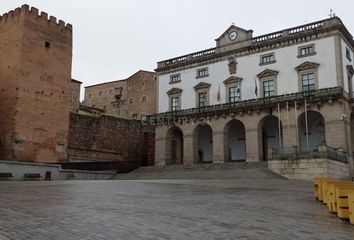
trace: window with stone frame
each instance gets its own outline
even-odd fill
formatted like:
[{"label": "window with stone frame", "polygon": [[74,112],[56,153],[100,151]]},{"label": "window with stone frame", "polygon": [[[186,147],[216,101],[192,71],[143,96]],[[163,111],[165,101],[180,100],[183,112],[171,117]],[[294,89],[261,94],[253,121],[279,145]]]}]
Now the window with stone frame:
[{"label": "window with stone frame", "polygon": [[311,56],[316,54],[315,49],[315,44],[309,44],[311,45],[302,46],[298,48],[298,56],[299,58],[304,57]]},{"label": "window with stone frame", "polygon": [[226,94],[226,100],[229,104],[230,103],[241,101],[241,86],[242,78],[232,76],[223,82],[225,84]]},{"label": "window with stone frame", "polygon": [[277,95],[277,77],[279,72],[274,70],[267,69],[265,70],[259,74],[257,76],[259,80],[260,92],[260,97],[264,98],[269,97],[271,97]]},{"label": "window with stone frame", "polygon": [[207,83],[201,82],[194,87],[194,88],[196,92],[196,107],[204,107],[209,105],[209,90],[211,85]]},{"label": "window with stone frame", "polygon": [[306,74],[302,74],[302,91],[305,92],[312,91],[316,89],[315,82],[315,77],[314,73],[308,73]]},{"label": "window with stone frame", "polygon": [[169,111],[177,111],[181,110],[181,101],[182,89],[177,88],[173,88],[167,92],[167,94],[169,98]]},{"label": "window with stone frame", "polygon": [[275,53],[268,53],[270,54],[261,55],[260,58],[260,64],[258,65],[263,65],[272,64],[276,62],[275,57]]},{"label": "window with stone frame", "polygon": [[170,84],[177,83],[181,82],[181,74],[173,74],[175,75],[171,75],[170,78],[170,83],[169,81]]},{"label": "window with stone frame", "polygon": [[263,81],[263,96],[266,97],[270,97],[275,95],[274,88],[274,80],[265,80],[267,81]]},{"label": "window with stone frame", "polygon": [[346,47],[346,56],[347,60],[351,62],[352,61],[351,54],[351,53],[348,47]]},{"label": "window with stone frame", "polygon": [[209,75],[208,68],[200,68],[202,69],[197,69],[197,76],[195,77],[199,78],[208,77]]},{"label": "window with stone frame", "polygon": [[318,63],[310,62],[305,62],[303,63],[294,69],[298,72],[298,81],[299,91],[302,92],[308,93],[318,89],[318,69],[319,65]]},{"label": "window with stone frame", "polygon": [[177,111],[181,110],[180,101],[180,97],[179,97],[175,96],[177,97],[172,97],[170,100],[171,107],[170,105],[171,112],[172,111]]},{"label": "window with stone frame", "polygon": [[207,92],[201,92],[199,93],[198,94],[198,107],[204,107],[208,105],[207,96]]},{"label": "window with stone frame", "polygon": [[239,86],[233,86],[235,87],[230,87],[229,90],[229,100],[228,102],[232,103],[240,101],[240,90]]}]

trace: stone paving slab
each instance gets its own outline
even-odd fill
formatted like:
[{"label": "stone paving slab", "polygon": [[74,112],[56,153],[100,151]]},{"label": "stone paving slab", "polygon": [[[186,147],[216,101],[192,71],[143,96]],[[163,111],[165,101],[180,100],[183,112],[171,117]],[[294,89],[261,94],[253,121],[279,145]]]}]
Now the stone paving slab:
[{"label": "stone paving slab", "polygon": [[135,181],[79,181],[57,182],[0,182],[0,240],[45,239],[88,239],[185,239],[336,239],[354,239],[354,226],[329,213],[326,207],[313,199],[311,183],[278,179],[261,180],[157,180]]}]

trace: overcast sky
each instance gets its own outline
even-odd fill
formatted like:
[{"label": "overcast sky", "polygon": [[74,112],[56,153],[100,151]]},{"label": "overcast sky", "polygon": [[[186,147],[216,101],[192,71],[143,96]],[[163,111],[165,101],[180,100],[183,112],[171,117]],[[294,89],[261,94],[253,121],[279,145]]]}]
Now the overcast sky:
[{"label": "overcast sky", "polygon": [[303,24],[327,18],[331,8],[343,21],[350,32],[354,35],[354,25],[353,16],[354,2],[350,0],[296,0],[292,1],[270,0],[265,1],[245,0],[107,0],[94,1],[83,0],[0,0],[0,14],[10,11],[26,3],[48,13],[73,25],[74,33],[73,78],[82,81],[84,86],[109,81],[123,79],[128,77],[140,69],[152,71],[156,68],[156,62],[216,46],[214,39],[220,36],[233,22],[240,27],[254,30],[254,36],[260,35]]}]

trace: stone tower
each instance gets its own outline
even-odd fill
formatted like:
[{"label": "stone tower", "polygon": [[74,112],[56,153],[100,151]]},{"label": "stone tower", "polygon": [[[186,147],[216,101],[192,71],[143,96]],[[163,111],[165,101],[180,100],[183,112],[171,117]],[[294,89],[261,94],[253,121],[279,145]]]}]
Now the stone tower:
[{"label": "stone tower", "polygon": [[0,16],[0,137],[0,160],[7,160],[37,162],[61,162],[67,160],[67,140],[69,123],[71,70],[72,64],[72,26],[61,21],[43,12],[39,13],[38,9],[24,5],[23,6]]}]

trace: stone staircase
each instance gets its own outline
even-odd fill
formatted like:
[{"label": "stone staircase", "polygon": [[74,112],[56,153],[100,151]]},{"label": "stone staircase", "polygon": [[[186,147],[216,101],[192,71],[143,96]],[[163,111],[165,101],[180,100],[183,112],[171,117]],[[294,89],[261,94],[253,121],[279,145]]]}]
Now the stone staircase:
[{"label": "stone staircase", "polygon": [[279,179],[284,178],[268,169],[267,162],[258,162],[250,163],[242,162],[240,163],[210,164],[204,164],[188,166],[182,165],[157,166],[155,167],[141,167],[127,174],[118,174],[111,179],[116,180],[136,180],[159,179]]}]

